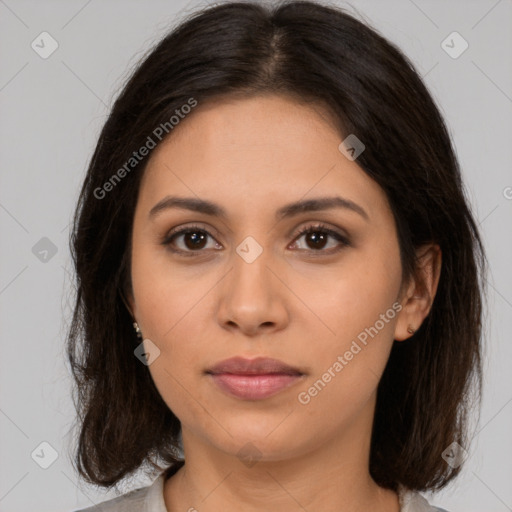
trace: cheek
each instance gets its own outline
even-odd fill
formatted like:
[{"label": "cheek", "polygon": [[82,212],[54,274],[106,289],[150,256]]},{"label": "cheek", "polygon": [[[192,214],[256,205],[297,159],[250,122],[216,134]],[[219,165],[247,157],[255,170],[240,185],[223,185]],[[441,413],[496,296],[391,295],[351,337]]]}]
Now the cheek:
[{"label": "cheek", "polygon": [[[324,325],[325,339],[336,339],[342,343],[357,337],[359,333],[372,326],[390,309],[398,296],[401,282],[401,268],[399,258],[398,247],[392,246],[379,251],[377,247],[373,246],[363,251],[352,251],[333,272],[323,275],[319,272],[318,279],[314,280],[310,276],[303,280],[302,296],[307,297],[309,303]],[[389,321],[383,326],[379,323],[382,331],[389,332],[393,322]],[[395,315],[393,309],[385,320],[393,320]],[[322,323],[318,322],[318,328],[322,328]]]},{"label": "cheek", "polygon": [[326,391],[317,394],[323,396],[319,403],[329,399],[340,399],[344,402],[359,402],[373,393],[387,362],[393,342],[394,328],[401,305],[396,301],[400,285],[401,268],[397,246],[380,251],[375,248],[346,259],[344,266],[323,286],[311,288],[309,296],[312,306],[321,321],[314,323],[318,341],[309,355],[315,363],[315,374],[311,381],[321,380],[317,387],[321,388],[325,384]]},{"label": "cheek", "polygon": [[165,342],[178,329],[182,329],[183,321],[189,316],[193,316],[196,308],[214,283],[214,277],[206,273],[199,274],[198,270],[193,268],[192,263],[190,267],[174,264],[165,250],[142,246],[134,251],[132,259],[132,282],[133,290],[136,301],[137,312],[143,322],[144,336]]},{"label": "cheek", "polygon": [[188,380],[202,370],[202,365],[208,358],[204,351],[210,346],[208,339],[212,324],[206,325],[205,306],[209,299],[208,295],[219,281],[218,272],[199,271],[194,265],[184,266],[176,265],[164,251],[142,248],[132,257],[132,284],[137,307],[137,313],[141,320],[141,327],[144,337],[149,339],[160,349],[160,356],[149,368],[156,381],[167,381],[166,386],[179,386],[169,375],[179,376],[180,382]]},{"label": "cheek", "polygon": [[187,417],[190,421],[200,423],[202,420],[200,407],[196,410],[197,400],[203,402],[197,391],[197,380],[203,369],[208,330],[197,314],[203,310],[201,300],[206,293],[200,283],[181,280],[176,276],[169,276],[153,267],[153,271],[146,273],[146,279],[134,283],[134,292],[139,302],[139,311],[144,323],[143,328],[144,338],[149,338],[159,349],[159,356],[148,368],[155,385],[166,404],[181,421]]}]

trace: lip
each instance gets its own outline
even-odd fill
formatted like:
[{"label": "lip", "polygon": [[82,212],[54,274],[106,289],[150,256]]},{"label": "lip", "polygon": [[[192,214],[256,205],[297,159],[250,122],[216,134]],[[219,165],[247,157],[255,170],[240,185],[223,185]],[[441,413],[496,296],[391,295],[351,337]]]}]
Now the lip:
[{"label": "lip", "polygon": [[304,377],[304,373],[299,370],[276,359],[261,357],[253,359],[248,359],[241,357],[234,357],[218,363],[206,372],[217,386],[228,395],[247,400],[259,400],[271,397],[291,386]]},{"label": "lip", "polygon": [[264,357],[260,357],[249,359],[242,357],[234,357],[221,361],[208,370],[207,373],[218,374],[228,373],[240,375],[251,375],[274,374],[278,373],[292,375],[299,375],[303,373],[298,369],[286,364],[280,360]]}]

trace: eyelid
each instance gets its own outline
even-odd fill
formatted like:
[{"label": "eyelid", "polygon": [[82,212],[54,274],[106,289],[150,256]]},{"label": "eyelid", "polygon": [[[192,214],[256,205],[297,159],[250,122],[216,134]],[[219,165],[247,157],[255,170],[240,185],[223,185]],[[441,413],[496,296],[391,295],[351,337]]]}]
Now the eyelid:
[{"label": "eyelid", "polygon": [[193,230],[203,231],[211,236],[215,235],[216,237],[220,237],[220,233],[212,226],[208,226],[199,222],[200,223],[193,223],[189,225],[180,226],[173,228],[165,233],[163,237],[162,243],[170,239],[173,235],[180,234],[184,231]]},{"label": "eyelid", "polygon": [[350,238],[346,231],[336,227],[332,227],[327,223],[320,221],[314,221],[294,231],[294,240],[298,237],[310,231],[314,231],[315,230],[327,232],[329,234],[334,236],[338,236],[348,242]]}]

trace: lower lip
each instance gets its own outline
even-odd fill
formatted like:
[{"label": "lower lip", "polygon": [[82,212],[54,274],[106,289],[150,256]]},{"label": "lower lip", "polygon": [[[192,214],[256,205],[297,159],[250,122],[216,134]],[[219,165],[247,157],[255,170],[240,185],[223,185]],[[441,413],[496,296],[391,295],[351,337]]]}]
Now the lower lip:
[{"label": "lower lip", "polygon": [[227,373],[223,374],[211,374],[211,376],[220,389],[230,395],[239,398],[249,400],[256,400],[268,398],[280,392],[289,387],[301,379],[302,375],[274,374],[250,375],[230,374]]}]

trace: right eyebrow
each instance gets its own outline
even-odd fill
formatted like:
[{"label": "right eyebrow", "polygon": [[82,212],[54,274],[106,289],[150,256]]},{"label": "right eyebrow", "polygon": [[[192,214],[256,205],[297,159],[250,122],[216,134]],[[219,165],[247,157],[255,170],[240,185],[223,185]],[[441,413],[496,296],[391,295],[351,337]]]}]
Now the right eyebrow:
[{"label": "right eyebrow", "polygon": [[195,198],[191,198],[172,196],[167,196],[150,209],[149,216],[151,217],[155,216],[165,210],[173,208],[184,209],[212,216],[222,217],[226,220],[227,216],[226,211],[218,205],[212,202],[206,200]]}]

